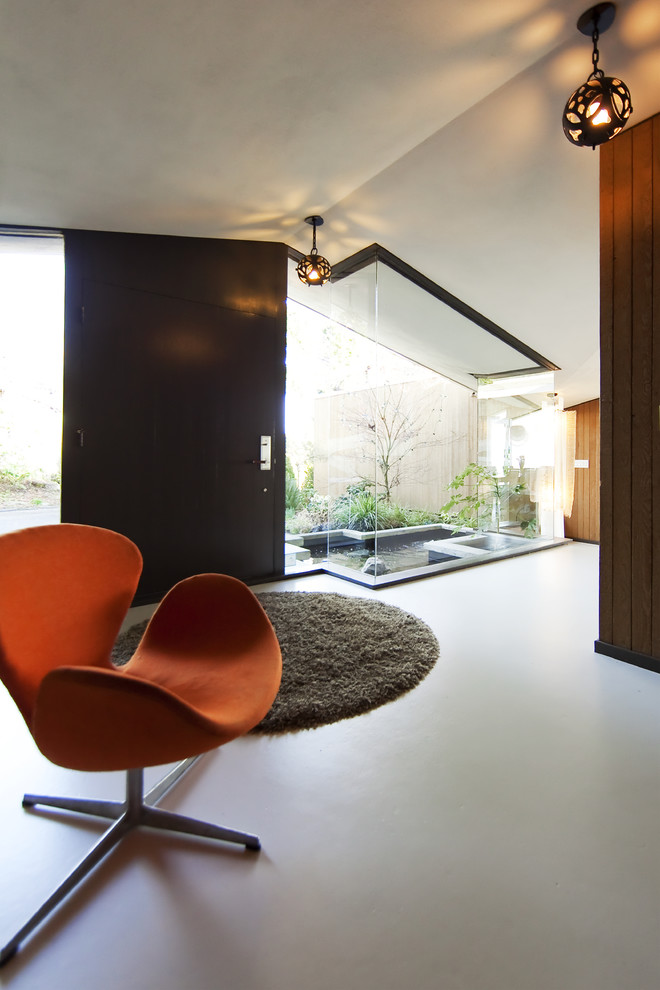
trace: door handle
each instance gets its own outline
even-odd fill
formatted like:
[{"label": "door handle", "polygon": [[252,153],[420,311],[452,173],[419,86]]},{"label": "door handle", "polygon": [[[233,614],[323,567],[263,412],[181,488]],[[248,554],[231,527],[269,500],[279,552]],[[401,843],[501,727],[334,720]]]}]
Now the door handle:
[{"label": "door handle", "polygon": [[252,459],[249,463],[260,466],[260,470],[265,471],[271,470],[271,456],[272,436],[262,435],[260,438],[260,459]]}]

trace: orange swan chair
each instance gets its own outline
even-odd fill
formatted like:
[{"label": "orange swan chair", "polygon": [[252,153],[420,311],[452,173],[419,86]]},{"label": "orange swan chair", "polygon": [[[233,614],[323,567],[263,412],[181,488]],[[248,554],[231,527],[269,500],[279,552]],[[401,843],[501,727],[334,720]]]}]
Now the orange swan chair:
[{"label": "orange swan chair", "polygon": [[[266,715],[278,691],[281,675],[281,650],[268,618],[250,589],[236,578],[217,574],[200,574],[179,582],[159,604],[132,659],[119,669],[109,659],[114,642],[134,595],[143,564],[139,550],[128,538],[109,530],[85,525],[61,524],[31,528],[0,536],[0,675],[43,755],[60,766],[86,771],[127,771],[125,802],[24,795],[23,807],[39,805],[106,818],[112,822],[89,853],[0,952],[0,966],[14,955],[21,943],[132,828],[142,825],[260,848],[259,837],[157,809],[155,805],[199,756],[247,732]],[[144,796],[142,767],[182,761]]]}]

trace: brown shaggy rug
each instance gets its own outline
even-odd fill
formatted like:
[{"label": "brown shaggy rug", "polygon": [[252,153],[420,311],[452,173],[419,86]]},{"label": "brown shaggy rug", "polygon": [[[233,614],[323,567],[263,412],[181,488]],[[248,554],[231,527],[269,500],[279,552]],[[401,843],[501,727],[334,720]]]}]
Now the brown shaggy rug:
[{"label": "brown shaggy rug", "polygon": [[[312,728],[361,714],[395,699],[416,686],[432,668],[439,655],[439,645],[431,629],[416,617],[396,607],[381,602],[331,593],[305,592],[264,592],[257,595],[272,623],[280,643],[283,659],[283,674],[280,690],[269,713],[252,732],[275,733]],[[146,626],[143,621],[120,635],[113,651],[112,661],[120,665],[130,658]]]}]

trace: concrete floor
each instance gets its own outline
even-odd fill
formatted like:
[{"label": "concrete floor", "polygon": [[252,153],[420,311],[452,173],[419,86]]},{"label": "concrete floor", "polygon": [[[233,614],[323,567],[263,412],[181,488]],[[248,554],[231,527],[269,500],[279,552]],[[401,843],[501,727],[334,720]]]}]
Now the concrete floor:
[{"label": "concrete floor", "polygon": [[33,508],[0,510],[0,534],[11,532],[28,527],[54,524],[60,522],[60,506],[42,506]]},{"label": "concrete floor", "polygon": [[[78,987],[99,990],[510,990],[656,990],[660,983],[660,718],[660,677],[593,653],[597,627],[597,547],[576,544],[374,592],[324,575],[281,584],[284,590],[328,590],[390,602],[414,612],[433,626],[441,645],[441,658],[427,679],[409,695],[367,715],[320,729],[277,737],[245,737],[204,758],[163,803],[174,810],[257,831],[264,842],[260,856],[148,832],[133,834],[0,973],[0,985],[17,990]],[[6,941],[92,843],[98,828],[21,810],[23,789],[120,798],[122,777],[73,773],[51,765],[39,755],[5,692],[0,697],[0,734],[3,755],[0,939]]]}]

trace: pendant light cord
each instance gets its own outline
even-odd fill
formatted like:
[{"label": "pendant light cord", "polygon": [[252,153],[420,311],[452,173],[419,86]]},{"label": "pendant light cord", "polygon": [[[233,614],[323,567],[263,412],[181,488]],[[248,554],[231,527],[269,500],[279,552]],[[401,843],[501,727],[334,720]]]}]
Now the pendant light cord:
[{"label": "pendant light cord", "polygon": [[604,71],[598,67],[599,56],[598,43],[599,38],[598,21],[598,15],[596,15],[592,37],[593,46],[592,59],[593,69],[589,78],[600,78],[604,77]]}]

